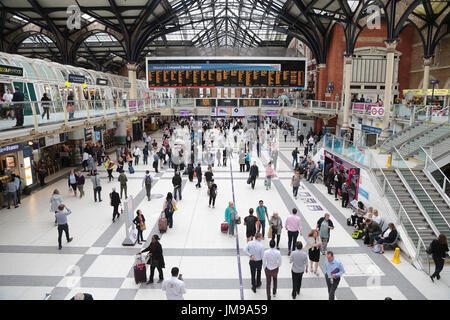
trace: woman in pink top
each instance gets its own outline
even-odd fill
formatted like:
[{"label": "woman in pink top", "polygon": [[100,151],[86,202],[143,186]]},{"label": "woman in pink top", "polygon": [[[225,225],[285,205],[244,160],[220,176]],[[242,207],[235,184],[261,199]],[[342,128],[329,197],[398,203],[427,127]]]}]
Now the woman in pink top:
[{"label": "woman in pink top", "polygon": [[269,190],[269,187],[271,190],[271,181],[274,176],[274,171],[271,165],[271,163],[270,161],[266,170],[266,190]]}]

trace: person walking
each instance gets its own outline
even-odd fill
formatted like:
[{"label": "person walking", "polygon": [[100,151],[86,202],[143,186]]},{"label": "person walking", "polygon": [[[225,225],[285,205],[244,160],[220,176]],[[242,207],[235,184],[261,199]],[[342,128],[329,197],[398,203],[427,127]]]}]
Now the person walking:
[{"label": "person walking", "polygon": [[227,222],[229,226],[228,231],[230,237],[233,237],[234,235],[234,230],[236,222],[236,218],[237,212],[235,208],[234,209],[234,204],[233,202],[229,202],[229,206],[226,208],[225,213],[225,219]]},{"label": "person walking", "polygon": [[302,225],[301,220],[299,216],[297,216],[297,210],[298,209],[294,208],[292,210],[292,214],[286,219],[285,226],[288,232],[288,257],[291,253],[291,246],[294,252],[295,250],[295,245],[297,241],[298,235],[302,236]]},{"label": "person walking", "polygon": [[176,209],[176,204],[175,200],[174,200],[171,192],[168,192],[166,198],[166,200],[163,205],[163,210],[160,212],[165,214],[166,219],[167,217],[168,227],[171,228],[173,227],[173,214]]},{"label": "person walking", "polygon": [[212,171],[212,168],[209,166],[207,170],[208,171],[204,173],[206,174],[204,174],[207,187],[208,187],[210,183],[213,178],[214,175]]},{"label": "person walking", "polygon": [[245,156],[245,163],[247,173],[249,170],[250,172],[250,165],[251,159],[250,152],[247,152]]},{"label": "person walking", "polygon": [[301,288],[303,275],[306,268],[306,274],[308,271],[308,257],[305,251],[301,249],[303,248],[303,242],[299,241],[295,243],[297,251],[296,249],[290,256],[290,263],[292,263],[292,267],[291,270],[293,287],[292,294],[292,298],[296,300],[296,296],[300,294],[300,290]]},{"label": "person walking", "polygon": [[159,279],[156,283],[160,283],[164,281],[163,270],[161,269],[165,268],[165,264],[162,246],[159,241],[160,239],[158,235],[153,235],[151,241],[150,245],[145,249],[139,252],[139,255],[146,252],[150,252],[148,253],[149,258],[146,263],[150,265],[150,277],[146,284],[151,284],[153,283],[155,268],[158,269]]},{"label": "person walking", "polygon": [[224,148],[222,152],[223,156],[223,160],[222,161],[224,167],[226,167],[227,159],[227,148]]},{"label": "person walking", "polygon": [[219,168],[221,165],[220,161],[222,156],[222,154],[219,148],[218,148],[216,153],[216,157],[218,165]]},{"label": "person walking", "polygon": [[338,172],[340,173],[335,174],[333,180],[334,178],[335,194],[335,201],[337,201],[339,200],[338,195],[340,195],[341,191],[342,184],[344,179],[343,176],[342,172]]},{"label": "person walking", "polygon": [[202,174],[201,166],[199,162],[196,168],[195,167],[195,172],[198,182],[196,185],[196,188],[201,188]]},{"label": "person walking", "polygon": [[138,244],[140,245],[142,240],[143,243],[144,242],[143,235],[143,231],[146,230],[145,219],[144,215],[143,215],[141,210],[138,209],[136,212],[136,216],[133,221],[133,222],[135,225],[138,232],[137,239]]},{"label": "person walking", "polygon": [[94,171],[91,171],[91,178],[90,176],[93,185],[94,195],[94,199],[96,203],[97,201],[97,193],[98,195],[99,202],[102,202],[101,197],[101,185],[100,178],[98,175],[96,170],[92,170]]},{"label": "person walking", "polygon": [[277,288],[277,277],[279,269],[282,263],[282,259],[281,256],[280,251],[275,249],[275,240],[270,240],[269,244],[270,248],[264,252],[263,259],[263,268],[265,272],[266,276],[266,287],[267,299],[271,301],[271,283],[273,279],[273,288],[272,293],[274,298],[276,296]]},{"label": "person walking", "polygon": [[347,181],[345,181],[342,185],[341,193],[342,199],[342,207],[346,209],[349,203],[349,186]]},{"label": "person walking", "polygon": [[435,277],[438,280],[440,280],[440,273],[443,269],[446,256],[448,251],[449,251],[447,237],[441,233],[438,238],[433,240],[427,250],[427,253],[432,255],[433,260],[435,264],[435,269],[434,273],[430,277],[433,282]]},{"label": "person walking", "polygon": [[183,279],[180,274],[180,277],[179,274],[179,268],[175,267],[173,267],[171,271],[172,278],[163,281],[162,286],[162,290],[167,292],[166,293],[167,300],[184,300],[183,296],[186,292],[186,291]]},{"label": "person walking", "polygon": [[130,135],[127,135],[126,138],[126,144],[127,148],[131,149],[129,148],[131,148],[131,143],[133,139],[132,138]]},{"label": "person walking", "polygon": [[80,194],[80,199],[85,195],[84,190],[85,178],[79,170],[77,173],[76,180],[77,188]]},{"label": "person walking", "polygon": [[77,185],[76,176],[73,169],[71,169],[68,177],[68,181],[69,191],[71,187],[72,188],[74,193],[74,196],[77,197]]},{"label": "person walking", "polygon": [[319,236],[319,232],[315,229],[312,229],[308,234],[307,239],[307,245],[305,249],[309,250],[308,251],[308,255],[310,263],[310,269],[312,273],[313,271],[313,262],[314,264],[314,273],[317,277],[319,275],[317,269],[318,271],[318,266],[320,258],[320,250],[322,243]]},{"label": "person walking", "polygon": [[[146,173],[143,179],[142,183],[142,187],[146,186],[145,187],[146,191],[146,195],[149,202],[151,199],[151,186],[153,182],[153,178],[151,177],[150,172],[149,170],[146,170]],[[125,190],[126,191],[126,187]],[[126,194],[126,192],[124,193]]]},{"label": "person walking", "polygon": [[269,161],[268,166],[266,169],[266,190],[272,189],[271,188],[271,182],[274,177],[275,176],[274,171],[272,167],[272,163],[270,162]]},{"label": "person walking", "polygon": [[73,239],[73,237],[69,237],[69,229],[67,221],[67,216],[71,214],[73,212],[63,204],[60,204],[55,215],[58,227],[58,238],[59,250],[63,249],[62,248],[61,241],[63,230],[65,234],[67,242],[71,242]]},{"label": "person walking", "polygon": [[119,176],[118,179],[118,180],[120,184],[120,197],[122,200],[123,194],[124,191],[125,193],[125,199],[127,199],[127,182],[128,180],[124,172],[125,171],[121,171]]},{"label": "person walking", "polygon": [[256,293],[256,288],[260,287],[262,283],[261,280],[261,275],[264,253],[264,246],[261,244],[262,236],[259,232],[255,234],[255,239],[250,242],[245,246],[244,251],[250,258],[249,263],[251,274],[251,279],[252,291]]},{"label": "person walking", "polygon": [[320,238],[322,243],[321,248],[322,254],[325,255],[326,250],[330,237],[330,230],[334,230],[334,226],[330,218],[330,214],[326,212],[325,216],[320,218],[317,223],[316,228],[316,229],[319,233]]},{"label": "person walking", "polygon": [[258,219],[258,218],[253,215],[255,209],[251,208],[249,210],[249,216],[245,217],[244,220],[244,225],[246,226],[246,230],[247,242],[253,241],[252,240],[256,233],[256,226]]},{"label": "person walking", "polygon": [[182,187],[182,179],[180,173],[181,172],[175,172],[173,179],[172,177],[172,182],[174,190],[173,192],[174,196],[174,199],[177,200],[177,193],[179,197],[179,200],[182,200],[182,193],[181,195]]},{"label": "person walking", "polygon": [[256,181],[256,180],[259,176],[259,170],[258,166],[257,166],[255,161],[254,160],[252,167],[251,165],[250,171],[251,185],[252,189],[254,189]]},{"label": "person walking", "polygon": [[97,169],[96,168],[96,167],[94,159],[90,153],[88,156],[87,165],[88,163],[88,168],[89,172],[91,172]]},{"label": "person walking", "polygon": [[298,195],[298,190],[300,186],[301,182],[301,177],[298,171],[295,171],[295,173],[293,177],[291,179],[291,185],[293,188],[293,195],[296,200]]},{"label": "person walking", "polygon": [[105,163],[105,169],[107,170],[109,182],[111,182],[111,180],[114,180],[114,177],[112,176],[113,170],[115,167],[115,165],[113,161],[111,160],[109,156],[107,156],[106,159],[107,161]]},{"label": "person walking", "polygon": [[133,155],[135,160],[135,165],[137,166],[139,163],[139,159],[141,155],[141,151],[139,147],[137,146],[136,145],[133,151]]},{"label": "person walking", "polygon": [[113,214],[112,221],[115,222],[115,218],[117,217],[118,219],[120,216],[120,212],[119,214],[118,208],[121,203],[121,200],[119,195],[116,191],[116,188],[112,188],[112,192],[110,194],[111,205],[113,208]]},{"label": "person walking", "polygon": [[[265,238],[265,228],[266,216],[268,220],[269,218],[268,211],[266,206],[264,204],[263,200],[261,200],[259,201],[259,205],[260,206],[256,207],[256,211],[258,220],[258,227],[257,232],[261,232],[263,239]],[[262,227],[262,232],[261,230]]]},{"label": "person walking", "polygon": [[209,203],[209,207],[211,207],[211,204],[213,208],[215,208],[215,202],[217,194],[217,185],[214,181],[214,179],[212,179],[208,187]]},{"label": "person walking", "polygon": [[335,293],[339,284],[341,277],[345,272],[344,268],[341,262],[336,258],[334,256],[333,252],[329,251],[327,253],[327,258],[325,261],[325,277],[328,289],[329,296],[329,300],[335,300]]},{"label": "person walking", "polygon": [[156,151],[153,156],[153,165],[152,165],[155,170],[156,173],[158,173],[159,159],[158,153]]},{"label": "person walking", "polygon": [[269,226],[271,229],[272,235],[271,239],[275,240],[276,238],[276,246],[277,250],[280,250],[279,244],[280,242],[281,234],[283,226],[282,224],[282,220],[279,216],[277,212],[274,212],[272,216],[269,221]]},{"label": "person walking", "polygon": [[[50,212],[53,212],[56,216],[56,214],[58,210],[58,206],[63,202],[62,198],[58,189],[55,189],[50,199]],[[55,226],[57,226],[57,220],[55,215]]]},{"label": "person walking", "polygon": [[142,154],[143,152],[143,163],[144,165],[148,165],[148,160],[149,152],[148,145],[147,143],[143,149]]},{"label": "person walking", "polygon": [[330,168],[328,172],[326,180],[327,192],[330,195],[332,195],[332,192],[331,192],[334,182],[334,178],[335,174],[334,172],[334,168]]},{"label": "person walking", "polygon": [[288,130],[285,128],[283,131],[284,138],[285,142],[287,142]]}]

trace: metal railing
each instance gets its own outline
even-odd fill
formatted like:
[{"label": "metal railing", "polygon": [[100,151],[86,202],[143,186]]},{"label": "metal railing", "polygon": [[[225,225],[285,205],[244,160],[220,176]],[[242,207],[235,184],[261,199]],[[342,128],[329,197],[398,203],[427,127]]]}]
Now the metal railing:
[{"label": "metal railing", "polygon": [[432,158],[426,151],[423,147],[421,147],[418,155],[416,158],[423,167],[424,170],[428,171],[438,185],[447,197],[450,198],[450,181],[447,177],[442,171]]},{"label": "metal railing", "polygon": [[[418,198],[420,202],[420,204],[426,212],[426,216],[425,217],[436,234],[436,237],[440,233],[450,234],[450,225],[429,194],[426,189],[419,180],[409,166],[397,149],[394,147],[395,152],[392,153],[392,165],[398,168],[408,184],[415,194],[417,191],[422,191],[426,195],[426,199],[420,199],[416,193],[417,200]],[[424,205],[432,203],[432,207]],[[442,225],[442,227],[438,229],[437,224]],[[408,176],[414,179],[408,179]],[[407,172],[405,175],[405,171]]]},{"label": "metal railing", "polygon": [[[376,167],[372,168],[381,172],[381,176],[374,175],[377,187],[382,191],[382,195],[388,199],[388,203],[397,219],[398,219],[397,224],[403,227],[406,233],[403,238],[406,236],[411,244],[414,248],[414,255],[412,258],[419,262],[426,273],[430,275],[430,260],[428,254],[426,254],[426,245],[402,204],[390,182],[381,167],[378,166],[376,159],[374,159],[374,163]],[[410,232],[413,232],[418,242],[415,242]],[[378,179],[381,178],[381,181]],[[428,267],[428,270],[425,268]]]}]

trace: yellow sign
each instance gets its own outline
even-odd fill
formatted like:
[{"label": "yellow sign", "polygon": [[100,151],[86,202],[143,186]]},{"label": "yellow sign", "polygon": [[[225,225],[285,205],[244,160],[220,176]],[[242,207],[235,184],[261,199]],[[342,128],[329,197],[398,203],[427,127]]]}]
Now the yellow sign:
[{"label": "yellow sign", "polygon": [[86,88],[86,84],[84,83],[82,84],[81,84],[83,88]]},{"label": "yellow sign", "polygon": [[71,86],[71,83],[69,82],[65,82],[66,86],[69,87]]},{"label": "yellow sign", "polygon": [[31,164],[30,157],[26,157],[28,158],[24,158],[24,163],[25,173],[26,179],[25,177],[26,186],[28,186],[32,184],[33,182]]},{"label": "yellow sign", "polygon": [[[403,89],[403,94],[407,94],[405,93],[410,92],[415,96],[425,96],[426,94],[430,96],[433,95],[433,89],[423,90],[425,89],[405,89],[404,91]],[[450,95],[450,90],[448,89],[436,89],[435,88],[434,93],[435,96],[439,96]]]}]

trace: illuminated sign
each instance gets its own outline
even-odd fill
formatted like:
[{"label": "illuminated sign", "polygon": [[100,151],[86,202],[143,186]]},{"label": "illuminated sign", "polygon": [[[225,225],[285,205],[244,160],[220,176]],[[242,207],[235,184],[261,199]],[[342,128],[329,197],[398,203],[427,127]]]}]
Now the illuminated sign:
[{"label": "illuminated sign", "polygon": [[30,157],[25,157],[27,158],[24,158],[25,177],[26,186],[28,186],[32,184],[33,182],[32,171],[31,166],[31,162]]},{"label": "illuminated sign", "polygon": [[5,75],[14,76],[23,77],[23,68],[11,66],[3,65],[0,64],[0,73],[1,75]]}]

